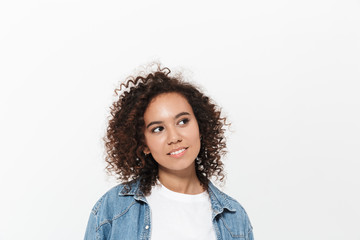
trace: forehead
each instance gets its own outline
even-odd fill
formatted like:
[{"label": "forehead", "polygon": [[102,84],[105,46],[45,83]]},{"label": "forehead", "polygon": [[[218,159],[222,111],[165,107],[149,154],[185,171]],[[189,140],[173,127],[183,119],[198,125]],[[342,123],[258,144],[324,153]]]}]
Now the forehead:
[{"label": "forehead", "polygon": [[185,97],[182,95],[178,93],[164,93],[157,96],[153,99],[152,99],[147,108],[144,114],[144,119],[145,121],[150,120],[155,120],[153,119],[160,118],[173,117],[176,115],[181,112],[187,112],[191,114],[193,114],[192,108]]}]

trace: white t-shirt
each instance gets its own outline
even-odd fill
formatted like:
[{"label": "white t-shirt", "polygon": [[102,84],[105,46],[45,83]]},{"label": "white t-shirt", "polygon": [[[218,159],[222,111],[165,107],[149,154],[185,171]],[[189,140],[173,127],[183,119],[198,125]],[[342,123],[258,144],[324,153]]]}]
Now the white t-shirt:
[{"label": "white t-shirt", "polygon": [[151,210],[151,240],[166,240],[170,239],[175,240],[216,240],[216,235],[213,227],[212,218],[212,212],[210,199],[207,190],[199,194],[193,195],[178,193],[170,190],[159,183],[153,187],[152,186],[151,194],[146,197]]}]

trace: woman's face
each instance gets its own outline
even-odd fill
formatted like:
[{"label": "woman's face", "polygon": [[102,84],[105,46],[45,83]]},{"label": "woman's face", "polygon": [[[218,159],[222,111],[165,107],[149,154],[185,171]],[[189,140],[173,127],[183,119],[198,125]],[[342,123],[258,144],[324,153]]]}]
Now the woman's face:
[{"label": "woman's face", "polygon": [[165,93],[157,96],[150,102],[144,114],[145,128],[144,134],[146,146],[144,151],[145,155],[151,153],[153,157],[159,165],[159,171],[165,171],[174,173],[178,172],[195,171],[195,160],[200,150],[200,136],[198,124],[192,109],[185,97],[177,93]]}]

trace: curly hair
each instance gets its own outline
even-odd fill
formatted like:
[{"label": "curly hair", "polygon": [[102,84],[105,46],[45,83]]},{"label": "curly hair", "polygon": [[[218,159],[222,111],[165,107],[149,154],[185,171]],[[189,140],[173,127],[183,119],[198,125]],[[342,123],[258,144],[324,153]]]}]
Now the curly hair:
[{"label": "curly hair", "polygon": [[178,93],[185,97],[192,108],[198,124],[200,133],[202,137],[200,151],[195,162],[196,174],[202,186],[207,190],[210,179],[214,176],[222,182],[224,178],[223,165],[220,157],[226,153],[226,146],[224,132],[227,125],[226,118],[221,117],[221,110],[213,103],[211,99],[198,90],[193,84],[183,81],[181,75],[170,77],[170,68],[162,68],[158,65],[156,70],[143,76],[131,76],[114,91],[119,98],[110,106],[111,114],[107,129],[107,133],[104,138],[106,151],[107,155],[105,159],[107,163],[106,170],[110,173],[117,175],[118,179],[124,182],[128,190],[130,189],[130,183],[135,180],[140,179],[140,189],[146,196],[151,192],[151,186],[155,185],[158,178],[158,164],[150,154],[144,155],[145,144],[144,129],[145,131],[144,113],[151,100],[160,94],[173,92]]}]

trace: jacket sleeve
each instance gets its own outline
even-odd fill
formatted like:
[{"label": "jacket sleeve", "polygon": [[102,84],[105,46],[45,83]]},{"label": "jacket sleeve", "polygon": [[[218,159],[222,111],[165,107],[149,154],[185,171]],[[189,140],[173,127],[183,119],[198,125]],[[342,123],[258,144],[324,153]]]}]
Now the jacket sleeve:
[{"label": "jacket sleeve", "polygon": [[253,228],[251,224],[250,220],[247,214],[245,215],[246,217],[246,221],[245,221],[247,226],[246,226],[248,230],[248,231],[247,235],[246,240],[254,240],[253,232]]},{"label": "jacket sleeve", "polygon": [[249,240],[254,240],[253,232],[251,228],[249,231],[246,239]]},{"label": "jacket sleeve", "polygon": [[92,212],[91,211],[87,226],[85,234],[84,240],[98,240],[100,239],[96,238],[97,233],[96,230],[96,215]]}]

